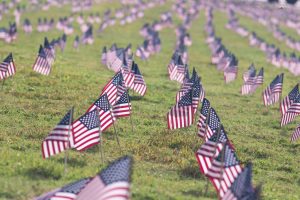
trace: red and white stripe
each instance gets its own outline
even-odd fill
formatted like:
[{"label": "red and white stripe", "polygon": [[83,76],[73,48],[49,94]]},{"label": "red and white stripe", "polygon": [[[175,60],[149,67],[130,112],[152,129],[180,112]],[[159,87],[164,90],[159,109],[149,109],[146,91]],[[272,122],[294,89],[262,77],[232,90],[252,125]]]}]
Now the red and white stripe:
[{"label": "red and white stripe", "polygon": [[291,140],[292,142],[297,140],[300,136],[300,125],[298,125],[298,126],[293,133],[291,137]]},{"label": "red and white stripe", "polygon": [[221,143],[211,142],[213,141],[206,141],[195,154],[199,165],[200,171],[203,175],[207,174],[212,165],[212,159],[216,158],[222,150],[223,146]]},{"label": "red and white stripe", "polygon": [[274,104],[275,103],[279,101],[281,95],[282,89],[282,83],[278,83],[280,84],[276,84],[272,90],[270,87],[268,87],[266,88],[263,93],[263,98],[264,104],[265,106]]},{"label": "red and white stripe", "polygon": [[296,102],[294,102],[294,104],[293,102],[285,113],[286,114],[282,115],[281,120],[281,126],[285,125],[291,122],[295,119],[296,116],[300,115],[300,103]]},{"label": "red and white stripe", "polygon": [[193,107],[191,106],[181,106],[175,105],[175,106],[171,108],[167,115],[168,127],[170,129],[175,129],[187,127],[193,124],[194,114]]},{"label": "red and white stripe", "polygon": [[58,154],[69,148],[69,139],[71,132],[72,127],[68,125],[57,125],[49,134],[45,139],[42,144],[42,152],[43,158],[47,158],[54,155]]},{"label": "red and white stripe", "polygon": [[6,67],[5,66],[5,71],[0,71],[0,79],[3,79],[10,76],[14,75],[16,72],[16,70],[14,62],[9,62],[11,63],[5,63]]},{"label": "red and white stripe", "polygon": [[125,103],[121,104],[118,104],[114,105],[112,109],[113,109],[113,113],[114,117],[116,117],[117,118],[130,116],[131,112],[131,103]]},{"label": "red and white stripe", "polygon": [[98,200],[125,200],[130,199],[130,184],[127,182],[117,182],[107,185],[104,184],[100,177],[101,176],[96,176],[77,196],[76,200],[85,200],[89,199]]},{"label": "red and white stripe", "polygon": [[76,148],[76,150],[82,151],[95,145],[99,143],[100,139],[99,127],[94,128],[90,130],[87,129],[85,125],[78,120],[76,120],[73,124],[72,134],[72,138],[71,141],[73,141],[74,148]]},{"label": "red and white stripe", "polygon": [[45,75],[49,75],[51,71],[51,64],[50,66],[48,62],[45,58],[38,56],[33,66],[33,70],[41,74]]},{"label": "red and white stripe", "polygon": [[105,94],[106,92],[108,99],[108,100],[111,105],[115,104],[117,97],[118,87],[113,84],[112,81],[111,79],[103,89],[101,95]]}]

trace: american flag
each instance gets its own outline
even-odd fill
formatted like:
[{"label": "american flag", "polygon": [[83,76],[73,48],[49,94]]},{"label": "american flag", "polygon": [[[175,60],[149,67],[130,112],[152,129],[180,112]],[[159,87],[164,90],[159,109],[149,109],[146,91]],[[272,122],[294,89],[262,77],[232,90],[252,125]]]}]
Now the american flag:
[{"label": "american flag", "polygon": [[90,112],[86,113],[78,119],[77,120],[73,122],[72,137],[71,142],[74,143],[70,146],[74,146],[77,150],[81,151],[91,147],[99,143],[100,139],[100,135],[99,131],[100,131],[99,111],[96,109]]},{"label": "american flag", "polygon": [[238,158],[237,157],[235,152],[231,149],[230,145],[226,144],[225,144],[221,152],[219,154],[217,158],[212,161],[212,165],[207,174],[206,174],[210,179],[218,193],[221,198],[222,198],[234,181],[242,171],[242,167]]},{"label": "american flag", "polygon": [[108,54],[107,60],[110,67],[113,71],[118,72],[122,66],[123,62],[123,59],[125,55],[124,50],[125,49],[117,49],[115,53],[111,54],[113,55]]},{"label": "american flag", "polygon": [[219,118],[214,108],[211,107],[210,110],[210,112],[207,117],[205,122],[204,123],[198,131],[198,136],[204,138],[206,142],[214,133],[216,133],[221,123]]},{"label": "american flag", "polygon": [[171,109],[167,114],[168,129],[176,129],[190,126],[191,125],[192,125],[194,117],[193,105],[192,98],[192,93],[191,91],[187,93],[186,93],[175,106],[171,108]]},{"label": "american flag", "polygon": [[116,119],[114,117],[112,113],[111,106],[109,103],[108,99],[107,94],[104,94],[98,98],[90,107],[87,111],[88,112],[89,112],[98,108],[99,109],[99,113],[100,125],[101,132],[103,132],[113,124]]},{"label": "american flag", "polygon": [[135,78],[133,73],[131,71],[128,64],[127,63],[125,56],[124,57],[123,64],[121,68],[121,72],[124,78],[124,82],[126,87],[129,88],[131,88],[133,86],[134,82],[134,78]]},{"label": "american flag", "polygon": [[50,44],[47,38],[45,38],[44,41],[44,50],[47,57],[48,62],[50,65],[51,67],[53,63],[55,58],[55,50]]},{"label": "american flag", "polygon": [[278,101],[279,101],[282,91],[283,82],[283,78],[284,74],[283,73],[281,74],[276,76],[275,78],[268,87],[264,90],[263,95],[263,101],[265,106],[274,104],[275,103]]},{"label": "american flag", "polygon": [[238,71],[238,70],[237,66],[231,66],[230,64],[230,66],[224,69],[224,77],[225,83],[228,83],[236,79]]},{"label": "american flag", "polygon": [[126,156],[117,160],[112,163],[98,175],[92,179],[84,189],[77,196],[76,200],[84,200],[91,199],[95,200],[114,199],[125,200],[130,199],[130,184],[131,180],[132,162],[132,158]]},{"label": "american flag", "polygon": [[80,180],[69,184],[63,187],[50,192],[39,197],[34,200],[74,200],[77,198],[78,192],[79,194],[81,190],[87,186],[87,185],[91,180],[91,178],[85,178]]},{"label": "american flag", "polygon": [[299,94],[299,84],[298,84],[289,92],[288,96],[285,97],[281,103],[280,107],[281,109],[280,108],[281,112],[281,115],[284,115],[288,109],[295,100]]},{"label": "american flag", "polygon": [[226,135],[225,132],[220,132],[219,134],[215,134],[203,144],[195,154],[199,165],[200,170],[202,174],[207,174],[212,165],[212,160],[218,156],[222,149],[224,144],[224,142],[228,140]]},{"label": "american flag", "polygon": [[291,137],[291,140],[292,142],[297,140],[300,136],[300,126],[299,124],[293,133]]},{"label": "american flag", "polygon": [[120,97],[117,101],[115,105],[112,108],[114,117],[118,118],[123,117],[130,116],[131,110],[131,106],[130,99],[128,94],[129,93],[125,91]]},{"label": "american flag", "polygon": [[246,199],[253,200],[258,199],[256,195],[257,195],[252,185],[252,164],[247,164],[247,165],[234,181],[231,186],[227,191],[222,198],[222,200],[233,200]]},{"label": "american flag", "polygon": [[210,107],[210,102],[205,98],[204,98],[202,103],[202,107],[201,107],[199,115],[199,119],[197,123],[198,131],[198,136],[203,138],[206,136],[202,134],[202,130],[200,133],[201,128],[202,129],[204,130],[203,132],[205,132],[205,129],[208,115],[209,115],[211,106]]},{"label": "american flag", "polygon": [[116,100],[118,96],[118,93],[122,92],[123,77],[121,72],[119,72],[114,75],[114,76],[106,85],[103,89],[101,95],[105,94],[106,93],[110,104],[113,105],[114,105]]},{"label": "american flag", "polygon": [[140,72],[140,71],[137,64],[135,63],[133,63],[132,68],[132,70],[131,68],[133,75],[134,73],[134,80],[133,84],[131,88],[132,89],[136,92],[142,96],[144,96],[146,92],[147,88],[146,84],[142,75]]},{"label": "american flag", "polygon": [[0,79],[3,79],[10,76],[14,75],[16,72],[15,64],[14,63],[12,53],[11,53],[3,60],[4,61],[0,63]]},{"label": "american flag", "polygon": [[245,83],[248,79],[253,73],[254,72],[256,71],[255,66],[254,68],[253,62],[249,67],[247,71],[243,73],[243,79]]},{"label": "american flag", "polygon": [[73,110],[72,108],[65,116],[49,134],[44,140],[42,144],[42,152],[43,158],[47,158],[54,155],[58,154],[69,148],[70,134],[71,136],[73,117]]},{"label": "american flag", "polygon": [[254,70],[253,69],[251,74],[250,72],[249,74],[241,89],[241,93],[242,95],[246,95],[251,94],[253,90],[252,88],[255,86],[256,82],[256,71]]},{"label": "american flag", "polygon": [[281,126],[285,125],[291,122],[295,119],[296,116],[300,115],[300,95],[299,95],[294,99],[293,103],[291,103],[284,115],[281,116]]},{"label": "american flag", "polygon": [[45,53],[44,49],[40,44],[39,53],[38,51],[38,56],[33,66],[33,70],[44,75],[49,75],[51,70],[51,66],[48,62],[46,53]]},{"label": "american flag", "polygon": [[194,113],[196,113],[198,106],[200,100],[201,102],[204,97],[204,93],[203,95],[204,92],[202,86],[201,87],[200,82],[196,82],[198,83],[195,83],[192,89],[192,97],[193,105]]},{"label": "american flag", "polygon": [[255,82],[256,85],[262,85],[264,82],[264,68],[261,68],[259,72],[256,77]]}]

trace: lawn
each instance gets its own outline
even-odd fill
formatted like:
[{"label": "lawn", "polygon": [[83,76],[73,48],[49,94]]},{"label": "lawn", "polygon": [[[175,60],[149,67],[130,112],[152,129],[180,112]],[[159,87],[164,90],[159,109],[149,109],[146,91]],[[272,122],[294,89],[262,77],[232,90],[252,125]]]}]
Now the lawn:
[{"label": "lawn", "polygon": [[[113,136],[113,127],[103,134],[105,164],[101,163],[99,150],[97,146],[84,152],[69,151],[68,172],[64,175],[64,154],[44,160],[41,154],[41,143],[48,133],[60,120],[70,107],[75,106],[75,119],[82,115],[97,98],[106,82],[112,77],[113,73],[100,63],[102,47],[115,43],[121,47],[131,43],[134,50],[144,40],[138,33],[144,23],[159,19],[161,13],[170,10],[172,1],[168,1],[165,5],[156,7],[146,11],[143,19],[124,26],[116,25],[107,29],[100,35],[96,36],[94,45],[80,47],[78,52],[71,47],[76,34],[69,36],[65,52],[58,51],[53,70],[48,78],[33,72],[31,68],[39,47],[46,35],[50,40],[63,34],[56,30],[45,33],[33,32],[30,36],[19,30],[17,41],[12,44],[1,43],[0,58],[3,59],[9,52],[13,53],[18,73],[13,77],[6,80],[0,94],[0,158],[0,199],[29,199],[40,194],[84,177],[93,176],[114,159],[126,154],[134,156],[134,165],[132,187],[132,199],[217,199],[213,186],[209,183],[208,194],[204,193],[207,180],[199,171],[194,152],[202,145],[202,140],[196,136],[196,127],[172,131],[167,130],[166,114],[175,101],[175,95],[181,85],[169,80],[167,74],[167,66],[174,50],[176,41],[175,28],[166,28],[161,31],[162,49],[160,53],[145,61],[135,58],[145,79],[148,89],[145,96],[141,97],[131,92],[133,109],[132,118],[134,126],[132,131],[129,117],[117,121],[116,127],[122,148],[120,150]],[[264,53],[254,47],[249,47],[248,40],[225,28],[228,18],[226,14],[216,10],[214,21],[216,32],[228,49],[234,53],[239,60],[239,74],[237,80],[227,85],[223,82],[223,74],[219,72],[210,63],[210,52],[205,41],[204,25],[206,20],[202,9],[198,18],[194,21],[190,30],[193,44],[188,50],[190,70],[193,66],[201,76],[206,95],[218,113],[229,136],[236,148],[238,156],[243,163],[250,161],[253,163],[253,177],[255,185],[263,183],[263,199],[300,199],[300,179],[299,175],[300,149],[299,143],[290,143],[290,136],[297,124],[296,122],[280,129],[278,104],[267,109],[262,105],[261,88],[252,96],[241,96],[239,92],[242,82],[242,74],[252,62],[259,68],[265,67],[265,88],[278,73],[285,72],[283,95],[284,97],[299,80],[286,70],[275,67],[266,62]],[[28,17],[35,26],[39,17],[57,17],[70,16],[70,7],[65,5],[62,9],[52,8],[47,12],[38,11],[25,13],[22,18]],[[249,29],[257,31],[260,36],[290,52],[287,46],[277,41],[265,28],[248,18],[242,17],[241,23]],[[109,7],[113,9],[120,7],[118,1],[99,3],[93,8],[93,12],[98,11],[102,14]],[[1,26],[8,24],[12,18],[11,14],[0,21]],[[177,25],[181,22],[173,11],[174,21]],[[295,37],[295,32],[288,33]],[[87,17],[90,11],[84,13]]]}]

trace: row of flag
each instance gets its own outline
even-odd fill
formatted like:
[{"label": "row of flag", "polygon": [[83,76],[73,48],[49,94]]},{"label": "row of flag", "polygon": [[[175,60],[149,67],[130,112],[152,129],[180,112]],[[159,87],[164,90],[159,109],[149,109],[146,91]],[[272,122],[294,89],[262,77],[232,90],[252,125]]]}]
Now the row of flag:
[{"label": "row of flag", "polygon": [[244,82],[241,88],[241,93],[242,95],[246,95],[253,94],[260,85],[263,85],[264,81],[264,70],[262,67],[256,76],[256,70],[254,65],[252,64],[251,64],[246,72],[243,73],[243,80]]},{"label": "row of flag", "polygon": [[216,37],[214,28],[213,23],[213,9],[210,7],[206,9],[206,13],[207,21],[205,26],[206,34],[207,32],[207,37],[206,41],[209,45],[210,48],[212,52],[212,56],[211,58],[212,64],[216,65],[218,70],[223,71],[224,75],[224,79],[225,83],[229,83],[233,81],[237,78],[238,70],[238,60],[235,55],[228,50],[222,43],[221,38]]},{"label": "row of flag", "polygon": [[252,184],[252,164],[248,163],[245,167],[238,158],[237,153],[234,146],[228,137],[226,132],[216,111],[211,105],[209,101],[205,98],[202,104],[199,115],[199,119],[197,123],[198,131],[198,136],[203,139],[204,143],[200,147],[195,154],[199,165],[200,172],[206,176],[213,185],[217,192],[219,199],[225,200],[248,199],[254,200],[259,198],[260,187],[254,188]]}]

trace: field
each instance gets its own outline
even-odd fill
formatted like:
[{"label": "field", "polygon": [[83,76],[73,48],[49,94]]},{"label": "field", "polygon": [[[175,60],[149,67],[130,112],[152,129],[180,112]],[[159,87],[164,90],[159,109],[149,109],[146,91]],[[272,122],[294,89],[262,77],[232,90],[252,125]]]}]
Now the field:
[{"label": "field", "polygon": [[[163,50],[146,61],[135,58],[145,79],[148,89],[145,97],[140,97],[131,92],[133,109],[132,118],[134,127],[132,132],[129,118],[120,119],[116,125],[121,145],[120,150],[113,136],[113,127],[103,134],[104,142],[105,165],[101,163],[98,146],[82,153],[71,150],[69,153],[68,172],[64,175],[64,154],[44,160],[41,154],[41,142],[71,106],[75,106],[75,119],[85,112],[90,105],[97,98],[106,82],[112,77],[113,73],[100,63],[102,47],[115,43],[123,48],[130,42],[134,49],[144,41],[138,31],[144,23],[159,19],[160,14],[171,9],[171,0],[164,5],[147,10],[143,19],[123,27],[118,25],[106,29],[103,34],[97,36],[92,46],[80,46],[79,51],[73,50],[72,45],[75,35],[68,37],[65,53],[58,52],[54,68],[48,78],[31,71],[40,44],[46,35],[50,40],[61,35],[57,30],[46,33],[38,33],[34,31],[30,36],[19,30],[17,41],[9,45],[1,42],[0,56],[2,60],[9,52],[13,53],[18,73],[13,77],[6,80],[0,94],[0,158],[0,199],[28,199],[83,177],[93,176],[110,161],[127,154],[135,157],[132,186],[132,199],[217,199],[215,189],[209,183],[208,194],[204,192],[208,180],[200,174],[194,152],[200,147],[202,140],[196,136],[196,125],[184,130],[167,131],[166,114],[175,101],[175,97],[180,85],[168,79],[167,67],[174,49],[176,40],[174,29],[167,28],[160,32]],[[252,96],[241,96],[239,92],[242,82],[242,74],[252,62],[258,67],[265,67],[265,87],[278,73],[285,72],[283,94],[285,97],[299,79],[286,70],[275,67],[266,62],[265,55],[258,49],[249,47],[248,40],[225,28],[228,19],[227,14],[216,10],[214,20],[217,35],[222,37],[223,44],[239,58],[239,78],[226,86],[223,80],[223,74],[219,72],[210,63],[210,52],[205,41],[204,25],[206,20],[202,9],[199,16],[193,23],[190,32],[193,43],[188,50],[190,70],[193,66],[201,76],[206,95],[220,116],[223,124],[235,146],[239,157],[244,163],[252,161],[254,185],[263,184],[263,199],[300,199],[300,179],[299,175],[300,151],[299,143],[290,143],[290,136],[297,124],[293,123],[281,129],[279,122],[280,113],[278,104],[267,109],[262,105],[261,88]],[[240,16],[240,23],[250,30],[255,30],[262,37],[286,50],[292,52],[284,43],[279,42],[262,26],[248,18]],[[45,12],[40,11],[25,13],[22,18],[28,17],[35,26],[39,17],[57,18],[69,15],[71,9],[67,6],[60,9],[54,8]],[[121,7],[117,0],[110,3],[105,2],[95,6],[92,11],[98,11],[102,14],[108,7],[113,8]],[[11,14],[0,21],[0,26],[7,25],[13,18]],[[294,32],[283,25],[284,30],[294,37],[300,37]],[[180,19],[173,13],[174,23],[179,25]]]}]

